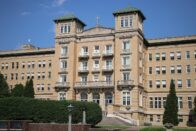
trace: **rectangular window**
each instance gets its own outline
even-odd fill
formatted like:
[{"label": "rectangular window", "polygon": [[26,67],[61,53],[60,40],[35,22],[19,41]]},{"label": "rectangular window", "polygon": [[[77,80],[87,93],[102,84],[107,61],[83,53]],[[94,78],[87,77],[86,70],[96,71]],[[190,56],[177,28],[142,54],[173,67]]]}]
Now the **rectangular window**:
[{"label": "rectangular window", "polygon": [[97,74],[93,76],[93,80],[96,82],[99,81],[99,74],[98,76]]},{"label": "rectangular window", "polygon": [[112,53],[112,45],[106,45],[105,51],[106,55],[108,53]]},{"label": "rectangular window", "polygon": [[21,74],[21,79],[24,80],[24,73]]},{"label": "rectangular window", "polygon": [[93,68],[95,69],[99,69],[99,60],[94,60],[94,63]]},{"label": "rectangular window", "polygon": [[22,62],[22,67],[24,70],[25,66],[25,62]]},{"label": "rectangular window", "polygon": [[164,66],[162,66],[162,74],[166,74],[166,67]]},{"label": "rectangular window", "polygon": [[31,78],[34,79],[34,72],[31,73]]},{"label": "rectangular window", "polygon": [[6,68],[7,70],[9,66],[7,62],[6,64]]},{"label": "rectangular window", "polygon": [[188,97],[188,108],[191,109],[192,109],[192,97]]},{"label": "rectangular window", "polygon": [[157,115],[157,122],[160,122],[161,120],[161,116],[159,115]]},{"label": "rectangular window", "polygon": [[80,66],[81,70],[87,70],[88,66],[88,65],[87,61],[82,61],[81,64],[81,68]]},{"label": "rectangular window", "polygon": [[48,91],[52,90],[51,89],[51,85],[49,83],[48,85]]},{"label": "rectangular window", "polygon": [[106,60],[106,69],[111,69],[112,67],[112,60]]},{"label": "rectangular window", "polygon": [[173,66],[171,66],[170,69],[171,74],[174,74],[175,72],[175,67]]},{"label": "rectangular window", "polygon": [[52,63],[50,59],[48,62],[49,69],[50,68],[52,67]]},{"label": "rectangular window", "polygon": [[161,97],[155,97],[155,108],[161,108]]},{"label": "rectangular window", "polygon": [[166,53],[162,53],[162,59],[163,61],[166,60]]},{"label": "rectangular window", "polygon": [[167,97],[163,97],[163,106],[161,107],[165,107],[166,105],[166,101]]},{"label": "rectangular window", "polygon": [[4,63],[1,64],[1,68],[3,71],[4,67]]},{"label": "rectangular window", "polygon": [[174,60],[174,52],[170,52],[170,60]]},{"label": "rectangular window", "polygon": [[33,69],[35,66],[35,62],[33,61],[31,63]]},{"label": "rectangular window", "polygon": [[187,89],[188,88],[192,87],[191,86],[191,79],[187,79],[186,82]]},{"label": "rectangular window", "polygon": [[184,116],[180,115],[178,117],[179,122],[183,122],[183,117]]},{"label": "rectangular window", "polygon": [[160,88],[160,80],[156,80],[156,87],[159,88]]},{"label": "rectangular window", "polygon": [[60,75],[60,82],[67,82],[67,75]]},{"label": "rectangular window", "polygon": [[153,97],[150,97],[150,102],[149,100],[150,104],[149,102],[150,109],[151,108],[155,107],[153,106],[154,104],[153,105],[154,101],[153,103]]},{"label": "rectangular window", "polygon": [[111,82],[112,80],[112,75],[105,75],[105,78],[106,82]]},{"label": "rectangular window", "polygon": [[82,47],[81,53],[83,54],[81,55],[88,55],[88,47]]},{"label": "rectangular window", "polygon": [[181,109],[183,108],[183,102],[182,99],[183,101],[182,97],[178,97],[178,108]]},{"label": "rectangular window", "polygon": [[37,75],[38,77],[39,80],[41,77],[41,73],[39,71]]},{"label": "rectangular window", "polygon": [[49,70],[48,75],[49,80],[51,77],[51,72]]},{"label": "rectangular window", "polygon": [[186,51],[186,59],[189,60],[190,58],[190,51]]},{"label": "rectangular window", "polygon": [[156,74],[160,74],[160,67],[158,65],[156,68]]},{"label": "rectangular window", "polygon": [[12,62],[12,69],[14,69],[14,62]]},{"label": "rectangular window", "polygon": [[46,67],[46,63],[44,59],[42,62],[43,69],[44,68]]},{"label": "rectangular window", "polygon": [[71,30],[71,24],[69,23],[67,24],[65,24],[61,25],[61,31],[60,29],[61,33],[69,33]]},{"label": "rectangular window", "polygon": [[166,80],[162,80],[162,87],[165,88],[166,88]]},{"label": "rectangular window", "polygon": [[186,65],[186,72],[189,73],[191,72],[191,68],[190,65]]},{"label": "rectangular window", "polygon": [[99,53],[99,46],[97,45],[94,46],[94,51],[95,53]]},{"label": "rectangular window", "polygon": [[152,55],[153,54],[149,53],[149,61],[152,61]]},{"label": "rectangular window", "polygon": [[19,67],[19,62],[16,62],[16,69],[20,68]]},{"label": "rectangular window", "polygon": [[128,41],[123,41],[123,47],[122,45],[123,48],[121,49],[125,50],[129,50],[130,48],[130,42]]},{"label": "rectangular window", "polygon": [[45,72],[42,72],[42,79],[45,79]]},{"label": "rectangular window", "polygon": [[130,101],[131,97],[130,99],[130,91],[123,91],[122,94],[123,105],[130,105],[131,104]]},{"label": "rectangular window", "polygon": [[152,74],[152,67],[149,67],[149,74]]},{"label": "rectangular window", "polygon": [[61,48],[61,56],[67,56],[68,52],[68,47],[66,46],[62,47]]},{"label": "rectangular window", "polygon": [[160,59],[160,53],[156,53],[156,61],[159,61]]},{"label": "rectangular window", "polygon": [[152,88],[153,84],[152,86],[152,80],[149,80],[148,83],[148,87],[151,88]]},{"label": "rectangular window", "polygon": [[194,52],[194,57],[196,60],[196,49]]},{"label": "rectangular window", "polygon": [[31,66],[31,62],[29,60],[27,65],[29,65],[26,67],[30,68]]},{"label": "rectangular window", "polygon": [[42,63],[41,59],[38,63],[38,67],[41,68]]},{"label": "rectangular window", "polygon": [[153,115],[150,115],[150,122],[153,122]]},{"label": "rectangular window", "polygon": [[129,80],[130,73],[126,72],[122,74],[122,80],[125,81]]},{"label": "rectangular window", "polygon": [[62,60],[61,63],[61,69],[67,69],[67,61],[66,60]]},{"label": "rectangular window", "polygon": [[181,52],[177,52],[177,60],[181,60]]},{"label": "rectangular window", "polygon": [[130,65],[130,57],[128,56],[124,56],[126,57],[122,57],[122,65],[126,66]]},{"label": "rectangular window", "polygon": [[178,88],[182,88],[182,81],[183,80],[179,79],[177,81]]},{"label": "rectangular window", "polygon": [[181,65],[177,65],[177,73],[182,73],[182,69]]}]

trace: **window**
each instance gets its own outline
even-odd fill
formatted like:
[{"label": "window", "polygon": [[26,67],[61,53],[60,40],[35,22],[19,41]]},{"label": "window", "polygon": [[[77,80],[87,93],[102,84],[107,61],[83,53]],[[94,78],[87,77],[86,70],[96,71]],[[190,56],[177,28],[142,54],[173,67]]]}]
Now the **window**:
[{"label": "window", "polygon": [[162,74],[166,74],[166,67],[164,66],[162,66]]},{"label": "window", "polygon": [[174,60],[174,52],[170,52],[170,60]]},{"label": "window", "polygon": [[156,61],[159,61],[160,59],[160,53],[156,53]]},{"label": "window", "polygon": [[38,63],[38,67],[41,68],[42,62],[43,61],[39,61]]},{"label": "window", "polygon": [[106,82],[111,82],[112,80],[112,75],[105,75],[105,78]]},{"label": "window", "polygon": [[163,61],[166,60],[166,53],[162,53],[162,59]]},{"label": "window", "polygon": [[100,101],[100,95],[97,93],[93,93],[93,102],[97,103],[98,105]]},{"label": "window", "polygon": [[88,55],[88,47],[82,47],[81,52],[82,55]]},{"label": "window", "polygon": [[139,52],[142,52],[142,45],[143,44],[139,43]]},{"label": "window", "polygon": [[83,75],[82,77],[81,75],[81,82],[88,84],[87,83],[87,75]]},{"label": "window", "polygon": [[49,70],[48,74],[48,78],[51,78],[51,72]]},{"label": "window", "polygon": [[181,60],[181,52],[177,52],[177,60]]},{"label": "window", "polygon": [[4,74],[4,79],[7,80],[7,74]]},{"label": "window", "polygon": [[9,66],[7,62],[6,64],[6,68],[7,70]]},{"label": "window", "polygon": [[60,75],[60,82],[67,82],[67,76],[65,75]]},{"label": "window", "polygon": [[49,69],[50,68],[52,67],[52,63],[50,59],[48,62]]},{"label": "window", "polygon": [[191,109],[192,109],[192,97],[188,97],[188,108]]},{"label": "window", "polygon": [[152,67],[149,67],[149,74],[152,74]]},{"label": "window", "polygon": [[190,59],[190,51],[186,51],[186,58],[187,60]]},{"label": "window", "polygon": [[68,47],[66,46],[62,47],[61,48],[61,56],[67,56],[68,52]]},{"label": "window", "polygon": [[25,62],[22,62],[22,67],[24,70],[25,66]]},{"label": "window", "polygon": [[34,79],[34,72],[31,73],[31,78]]},{"label": "window", "polygon": [[156,74],[160,74],[160,67],[158,65],[156,68]]},{"label": "window", "polygon": [[82,61],[81,64],[81,68],[80,66],[81,70],[87,70],[87,69],[88,64],[87,61]]},{"label": "window", "polygon": [[177,65],[177,73],[182,73],[182,69],[181,65]]},{"label": "window", "polygon": [[153,122],[153,115],[150,115],[150,122]]},{"label": "window", "polygon": [[124,56],[126,57],[122,57],[122,65],[125,65],[123,66],[127,65],[126,66],[129,65],[130,65],[130,60],[129,56]]},{"label": "window", "polygon": [[19,62],[16,62],[16,69],[20,68],[19,67]]},{"label": "window", "polygon": [[61,33],[69,33],[71,30],[71,25],[72,24],[69,23],[61,25]]},{"label": "window", "polygon": [[43,60],[42,63],[43,68],[45,68],[46,64],[45,60]]},{"label": "window", "polygon": [[186,65],[186,72],[189,73],[191,72],[191,68],[190,65]]},{"label": "window", "polygon": [[59,92],[58,94],[59,100],[66,100],[66,93],[64,92]]},{"label": "window", "polygon": [[157,122],[160,122],[161,120],[161,116],[159,115],[157,115]]},{"label": "window", "polygon": [[149,53],[149,61],[152,61],[152,55],[153,54]]},{"label": "window", "polygon": [[153,97],[150,97],[150,102],[149,100],[150,103],[149,104],[150,108],[154,108],[154,106]]},{"label": "window", "polygon": [[88,101],[88,97],[87,93],[82,92],[80,95],[81,102],[82,101]]},{"label": "window", "polygon": [[24,80],[24,73],[21,74],[21,79]]},{"label": "window", "polygon": [[124,48],[121,48],[125,51],[129,50],[130,48],[130,42],[128,41],[123,41],[123,46],[122,47]]},{"label": "window", "polygon": [[178,117],[179,122],[183,122],[183,117],[184,116],[180,115]]},{"label": "window", "polygon": [[93,78],[95,82],[99,81],[99,75],[97,74],[93,76]]},{"label": "window", "polygon": [[27,65],[29,65],[26,67],[30,68],[31,66],[31,62],[29,60]]},{"label": "window", "polygon": [[15,80],[18,80],[18,73],[16,73],[15,76]]},{"label": "window", "polygon": [[52,90],[51,89],[51,85],[49,83],[48,85],[48,91]]},{"label": "window", "polygon": [[181,109],[183,108],[183,104],[182,97],[178,97],[178,108]]},{"label": "window", "polygon": [[112,67],[112,60],[106,60],[106,69],[111,69]]},{"label": "window", "polygon": [[196,58],[196,51],[195,49],[194,54],[195,60]]},{"label": "window", "polygon": [[27,79],[30,79],[30,72],[28,72],[27,75]]},{"label": "window", "polygon": [[156,80],[156,87],[159,88],[160,88],[160,80]]},{"label": "window", "polygon": [[40,89],[40,84],[37,84],[36,87],[36,88],[39,93]]},{"label": "window", "polygon": [[162,104],[161,106],[161,97],[155,97],[155,108],[161,108]]},{"label": "window", "polygon": [[191,79],[187,79],[186,81],[186,85],[189,89],[191,86]]},{"label": "window", "polygon": [[178,88],[182,88],[182,80],[180,79],[177,80]]},{"label": "window", "polygon": [[142,107],[143,105],[143,95],[142,91],[140,91],[139,96],[139,106]]},{"label": "window", "polygon": [[112,93],[108,92],[106,92],[105,95],[105,103],[106,107],[108,104],[112,104],[113,102],[113,98]]},{"label": "window", "polygon": [[121,17],[121,25],[122,29],[124,27],[132,27],[133,16],[123,16],[125,17]]},{"label": "window", "polygon": [[33,69],[35,66],[35,62],[33,61],[31,63]]},{"label": "window", "polygon": [[130,96],[130,91],[123,91],[122,94],[122,101],[123,99],[122,104],[125,105],[130,105],[131,104],[130,101],[131,97]]},{"label": "window", "polygon": [[128,72],[124,72],[122,75],[122,80],[125,81],[129,80],[130,73]]},{"label": "window", "polygon": [[162,80],[162,87],[165,88],[166,88],[166,80]]},{"label": "window", "polygon": [[112,53],[112,45],[106,45],[106,53]]},{"label": "window", "polygon": [[45,79],[45,72],[42,72],[42,79]]},{"label": "window", "polygon": [[11,75],[10,79],[13,80],[14,78],[14,74],[12,72]]},{"label": "window", "polygon": [[41,86],[41,90],[43,93],[44,89],[44,84],[42,84]]},{"label": "window", "polygon": [[38,79],[42,78],[41,77],[41,73],[39,71],[38,73]]},{"label": "window", "polygon": [[139,62],[139,67],[143,68],[142,67],[142,59],[140,57]]},{"label": "window", "polygon": [[14,69],[14,62],[12,62],[12,69]]},{"label": "window", "polygon": [[99,60],[94,60],[94,64],[93,67],[94,69],[98,69],[99,67]]},{"label": "window", "polygon": [[167,97],[163,97],[163,107],[167,106],[166,105],[166,101]]},{"label": "window", "polygon": [[153,84],[152,86],[152,80],[149,80],[148,83],[148,87],[151,88],[152,88]]},{"label": "window", "polygon": [[62,61],[61,62],[61,69],[66,69],[67,67],[67,62],[68,61],[64,60]]},{"label": "window", "polygon": [[171,74],[174,74],[175,72],[175,67],[173,66],[171,66],[170,69]]},{"label": "window", "polygon": [[4,63],[1,64],[1,68],[3,71],[4,67]]},{"label": "window", "polygon": [[97,44],[94,48],[94,52],[97,53],[99,52],[99,46]]}]

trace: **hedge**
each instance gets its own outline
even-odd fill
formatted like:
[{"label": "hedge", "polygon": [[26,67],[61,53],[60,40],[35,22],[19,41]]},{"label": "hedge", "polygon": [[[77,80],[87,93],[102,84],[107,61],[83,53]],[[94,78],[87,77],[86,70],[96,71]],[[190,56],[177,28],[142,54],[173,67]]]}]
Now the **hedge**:
[{"label": "hedge", "polygon": [[140,131],[166,131],[166,129],[159,127],[148,127],[140,129]]},{"label": "hedge", "polygon": [[36,123],[67,123],[68,121],[68,115],[69,113],[67,107],[71,103],[74,107],[72,113],[72,122],[74,123],[78,123],[82,122],[82,112],[85,107],[86,111],[86,121],[88,124],[95,125],[101,121],[102,119],[102,113],[101,109],[98,104],[90,102],[69,101],[63,101],[45,100],[41,100],[29,98],[17,97],[10,97],[8,98],[0,98],[0,120],[31,120]]}]

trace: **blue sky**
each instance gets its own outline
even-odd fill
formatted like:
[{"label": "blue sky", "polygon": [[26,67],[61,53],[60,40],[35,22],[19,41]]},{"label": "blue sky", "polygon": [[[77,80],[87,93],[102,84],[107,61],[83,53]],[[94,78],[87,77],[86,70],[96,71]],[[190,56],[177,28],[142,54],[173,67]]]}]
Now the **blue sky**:
[{"label": "blue sky", "polygon": [[16,49],[20,48],[21,44],[28,42],[28,39],[31,39],[31,41],[35,46],[42,47],[54,47],[54,24],[53,19],[59,16],[70,13],[74,14],[87,24],[86,29],[96,25],[96,16],[100,16],[100,24],[104,26],[114,27],[114,18],[112,13],[117,10],[131,5],[140,9],[147,18],[144,22],[144,33],[146,38],[154,38],[167,37],[189,35],[196,35],[196,0],[0,0],[0,50],[9,50]]}]

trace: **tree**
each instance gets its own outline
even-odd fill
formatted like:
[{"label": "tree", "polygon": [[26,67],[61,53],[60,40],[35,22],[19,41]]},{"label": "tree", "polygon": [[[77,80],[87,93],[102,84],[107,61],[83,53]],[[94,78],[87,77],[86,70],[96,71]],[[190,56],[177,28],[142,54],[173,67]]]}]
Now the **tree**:
[{"label": "tree", "polygon": [[23,97],[24,95],[24,86],[21,84],[16,84],[14,88],[11,93],[11,96],[18,97]]},{"label": "tree", "polygon": [[24,90],[24,97],[27,97],[34,98],[34,94],[33,81],[31,78],[29,81],[27,80]]},{"label": "tree", "polygon": [[9,95],[9,87],[3,75],[3,74],[0,73],[0,98],[4,97],[8,97]]},{"label": "tree", "polygon": [[179,121],[178,120],[178,99],[176,95],[175,86],[173,79],[172,78],[170,85],[170,90],[168,95],[167,98],[165,107],[164,107],[165,109],[163,117],[163,124],[169,123],[174,125],[178,125]]},{"label": "tree", "polygon": [[196,97],[195,95],[194,102],[193,115],[193,122],[195,122],[196,124]]}]

